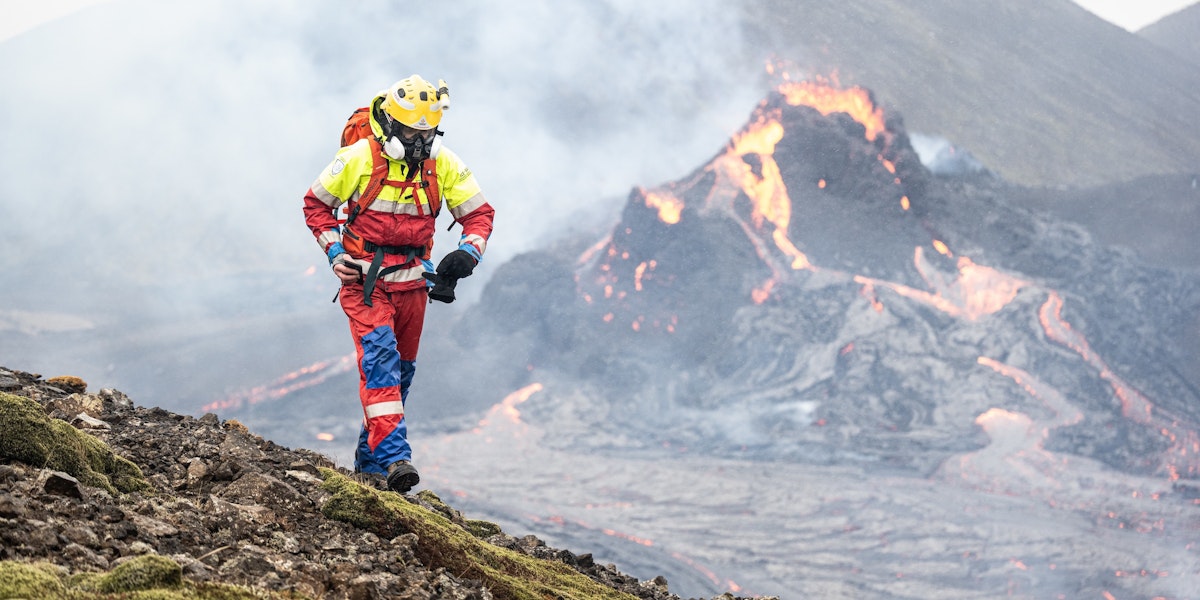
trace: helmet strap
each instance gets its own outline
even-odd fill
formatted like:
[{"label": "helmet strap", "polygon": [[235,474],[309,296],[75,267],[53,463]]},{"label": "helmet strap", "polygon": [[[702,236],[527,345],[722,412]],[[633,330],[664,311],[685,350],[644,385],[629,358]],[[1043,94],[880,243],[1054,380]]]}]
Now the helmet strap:
[{"label": "helmet strap", "polygon": [[429,154],[429,158],[433,158],[436,159],[442,146],[442,133],[440,130],[436,130],[434,139],[430,145]]}]

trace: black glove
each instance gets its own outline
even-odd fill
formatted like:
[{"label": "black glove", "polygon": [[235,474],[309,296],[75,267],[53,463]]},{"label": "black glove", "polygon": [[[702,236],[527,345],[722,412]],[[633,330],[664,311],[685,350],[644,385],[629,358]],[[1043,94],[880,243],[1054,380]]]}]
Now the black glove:
[{"label": "black glove", "polygon": [[441,260],[436,269],[437,274],[443,278],[458,279],[467,277],[471,275],[478,261],[472,255],[466,251],[461,249],[456,249],[448,254]]},{"label": "black glove", "polygon": [[443,277],[433,273],[426,272],[422,274],[424,278],[433,283],[433,287],[429,288],[428,294],[430,299],[446,303],[452,303],[455,299],[455,290],[457,279],[447,277]]}]

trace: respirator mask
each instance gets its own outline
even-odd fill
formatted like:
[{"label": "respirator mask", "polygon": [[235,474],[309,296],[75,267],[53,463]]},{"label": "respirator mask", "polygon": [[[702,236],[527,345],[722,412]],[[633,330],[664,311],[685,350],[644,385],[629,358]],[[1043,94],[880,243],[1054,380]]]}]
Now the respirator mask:
[{"label": "respirator mask", "polygon": [[436,158],[440,149],[442,132],[436,128],[428,130],[418,130],[404,125],[389,116],[387,117],[389,128],[383,149],[386,154],[392,158],[398,160],[403,159],[412,163],[418,163],[429,158]]}]

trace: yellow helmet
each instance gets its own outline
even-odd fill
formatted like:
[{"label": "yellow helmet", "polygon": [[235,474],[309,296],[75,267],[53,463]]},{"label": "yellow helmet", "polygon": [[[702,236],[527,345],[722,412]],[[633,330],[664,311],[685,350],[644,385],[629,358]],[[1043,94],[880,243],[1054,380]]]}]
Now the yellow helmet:
[{"label": "yellow helmet", "polygon": [[444,110],[449,108],[450,103],[448,88],[444,80],[439,79],[437,88],[417,74],[394,83],[388,90],[381,105],[382,109],[395,120],[411,128],[422,130],[435,129],[440,123]]}]

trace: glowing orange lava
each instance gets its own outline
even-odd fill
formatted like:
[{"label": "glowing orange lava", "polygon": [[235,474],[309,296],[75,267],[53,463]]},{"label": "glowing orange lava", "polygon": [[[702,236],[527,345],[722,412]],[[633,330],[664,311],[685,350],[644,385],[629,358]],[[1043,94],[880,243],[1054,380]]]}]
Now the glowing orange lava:
[{"label": "glowing orange lava", "polygon": [[1064,300],[1057,292],[1051,291],[1039,312],[1039,320],[1049,339],[1074,351],[1098,372],[1100,378],[1110,385],[1121,404],[1124,417],[1157,430],[1171,445],[1163,469],[1172,481],[1180,478],[1180,468],[1190,475],[1200,474],[1200,438],[1196,431],[1180,425],[1179,420],[1171,417],[1156,407],[1147,398],[1117,375],[1102,358],[1093,351],[1084,336],[1074,330],[1062,315]]},{"label": "glowing orange lava", "polygon": [[641,263],[636,267],[635,272],[634,284],[637,291],[643,291],[643,278],[648,270],[653,271],[658,262],[651,260],[650,261]]},{"label": "glowing orange lava", "polygon": [[1028,427],[1031,422],[1028,416],[1021,414],[998,408],[991,408],[975,418],[975,423],[987,430],[1011,426]]},{"label": "glowing orange lava", "polygon": [[611,243],[612,238],[611,233],[609,235],[594,244],[584,251],[576,262],[577,267],[588,263],[606,247]]},{"label": "glowing orange lava", "polygon": [[981,356],[977,360],[978,364],[988,367],[1001,374],[1010,378],[1033,397],[1038,399],[1056,416],[1053,420],[1043,423],[1042,439],[1048,438],[1051,429],[1070,426],[1081,422],[1085,416],[1080,410],[1068,402],[1062,394],[1052,387],[1040,381],[1027,372],[1014,366],[1006,364],[988,357]]},{"label": "glowing orange lava", "polygon": [[778,88],[790,105],[797,106],[802,105],[812,107],[825,116],[840,112],[846,113],[866,127],[865,138],[873,142],[879,134],[885,130],[883,111],[872,100],[868,91],[858,87],[841,89],[822,82],[801,81],[803,82],[784,82]]},{"label": "glowing orange lava", "polygon": [[948,314],[974,321],[1001,310],[1015,299],[1016,295],[1026,282],[997,270],[976,264],[967,257],[958,257],[956,275],[951,278],[937,270],[925,261],[922,247],[916,247],[914,255],[914,264],[933,291],[932,293],[899,284],[856,275],[853,280],[862,284],[888,288],[902,296],[928,304]]},{"label": "glowing orange lava", "polygon": [[286,374],[267,385],[256,386],[244,391],[233,394],[226,398],[205,405],[200,409],[205,412],[216,412],[237,409],[245,405],[252,405],[263,401],[281,398],[293,392],[319,384],[337,374],[348,372],[358,367],[354,353],[336,359],[321,361]]},{"label": "glowing orange lava", "polygon": [[[789,267],[794,270],[811,269],[812,265],[805,254],[789,239],[787,233],[791,218],[792,203],[773,154],[777,143],[783,138],[783,128],[777,117],[761,115],[756,122],[734,137],[726,153],[715,160],[709,167],[718,174],[718,181],[709,198],[710,205],[716,198],[730,202],[741,192],[753,202],[750,222],[742,224],[761,255],[770,266],[773,262],[764,255],[766,236],[790,260]],[[774,285],[773,280],[760,286],[751,294],[756,304],[765,301]],[[760,168],[755,169],[743,158],[754,155]],[[765,230],[768,223],[772,226],[769,232]],[[782,276],[777,273],[775,281]]]},{"label": "glowing orange lava", "polygon": [[682,201],[674,196],[662,191],[654,191],[652,192],[643,190],[642,192],[645,199],[645,205],[658,210],[660,220],[668,224],[674,224],[679,222],[684,205]]},{"label": "glowing orange lava", "polygon": [[532,383],[509,394],[499,403],[493,406],[486,417],[479,422],[477,432],[491,423],[493,418],[504,416],[511,423],[521,425],[520,413],[516,406],[526,401],[534,394],[542,390],[544,386],[540,383]]}]

